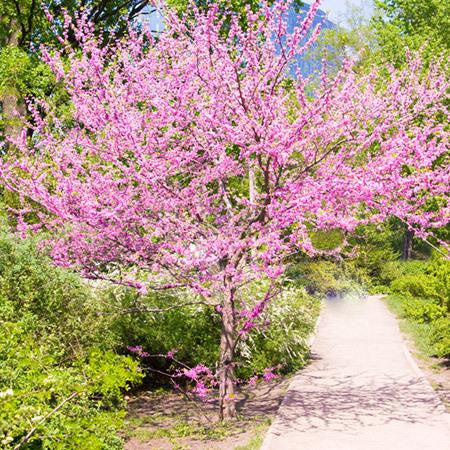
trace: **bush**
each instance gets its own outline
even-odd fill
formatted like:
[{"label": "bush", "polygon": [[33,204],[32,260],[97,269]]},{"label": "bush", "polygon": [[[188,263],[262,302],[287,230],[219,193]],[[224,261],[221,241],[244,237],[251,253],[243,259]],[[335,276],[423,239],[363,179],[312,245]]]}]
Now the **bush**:
[{"label": "bush", "polygon": [[99,315],[104,305],[93,290],[76,275],[68,271],[57,268],[37,250],[38,239],[19,239],[0,229],[0,316],[5,320],[14,320],[21,317],[24,327],[28,327],[28,331],[39,337],[44,336],[48,339],[53,339],[52,344],[62,356],[69,359],[80,356],[88,349],[93,347],[105,349],[110,349],[116,346],[117,338],[110,329],[111,318],[107,315]]},{"label": "bush", "polygon": [[[263,326],[251,330],[245,341],[240,343],[237,349],[237,371],[240,378],[245,379],[269,367],[282,366],[285,372],[294,371],[303,366],[309,352],[307,338],[313,329],[320,307],[319,300],[310,296],[301,288],[286,287],[282,294],[271,302],[259,321]],[[123,338],[123,345],[142,346],[145,351],[151,354],[167,354],[169,350],[177,349],[177,359],[191,366],[202,363],[212,368],[216,367],[219,358],[220,326],[219,314],[212,308],[202,305],[192,305],[172,309],[162,313],[135,313],[123,315],[117,313],[113,325],[115,334]],[[111,305],[116,304],[118,311],[135,307],[139,308],[160,309],[175,305],[198,300],[189,293],[181,291],[175,296],[164,293],[151,294],[140,300],[132,290],[114,289],[109,292]],[[248,308],[262,298],[268,286],[267,282],[258,282],[248,286],[240,300],[246,303]],[[150,357],[145,360],[145,365],[160,370],[168,370],[171,366],[171,360]],[[149,372],[147,382],[165,382],[162,378]]]},{"label": "bush", "polygon": [[441,317],[434,321],[431,334],[432,334],[431,339],[436,356],[443,358],[450,359],[450,318],[448,315],[444,317]]},{"label": "bush", "polygon": [[[36,250],[36,240],[22,240],[12,237],[5,231],[0,230],[0,355],[0,448],[13,448],[31,429],[36,428],[25,448],[44,449],[72,448],[107,449],[122,448],[122,442],[119,435],[124,413],[122,391],[141,378],[137,365],[131,358],[118,355],[111,351],[117,343],[117,337],[109,331],[110,316],[98,315],[101,303],[90,288],[75,275],[55,267]],[[55,414],[49,415],[57,406],[73,395]]]},{"label": "bush", "polygon": [[427,268],[427,272],[433,280],[433,282],[437,296],[436,297],[442,306],[446,308],[447,312],[450,313],[450,261],[440,255],[436,251],[432,255],[431,262]]},{"label": "bush", "polygon": [[[113,333],[117,336],[124,351],[128,345],[141,345],[148,352],[152,354],[166,354],[169,350],[178,349],[177,358],[190,366],[202,363],[214,368],[219,356],[220,324],[218,314],[210,307],[203,305],[196,305],[182,306],[163,312],[139,312],[139,309],[153,309],[160,310],[180,304],[198,300],[186,291],[171,294],[162,292],[150,294],[140,299],[132,289],[114,288],[108,290],[106,303],[110,305],[111,311],[118,311],[113,316],[113,320],[111,326]],[[158,358],[151,361],[152,366],[159,369],[165,369],[171,363]],[[128,314],[121,314],[123,310],[132,310],[136,311]]]},{"label": "bush", "polygon": [[[37,342],[34,336],[27,331],[28,324],[0,321],[3,332],[0,337],[0,440],[3,448],[11,448],[21,441],[33,427],[37,427],[30,439],[27,448],[76,449],[80,448],[99,449],[109,449],[122,448],[122,442],[118,435],[124,414],[123,410],[122,391],[140,378],[136,363],[131,358],[116,355],[111,352],[101,352],[92,350],[88,357],[63,365],[58,354],[54,353],[52,345],[44,340]],[[61,404],[61,409],[51,414]],[[64,400],[72,398],[64,404]]]},{"label": "bush", "polygon": [[309,349],[308,338],[313,331],[320,309],[320,301],[306,293],[303,289],[291,287],[284,290],[277,299],[271,302],[261,320],[268,325],[253,330],[249,333],[247,338],[238,345],[238,375],[243,378],[247,378],[255,374],[261,374],[265,368],[279,366],[284,373],[294,372],[304,366],[309,355]]},{"label": "bush", "polygon": [[352,292],[363,293],[366,282],[364,275],[358,268],[350,263],[324,260],[307,260],[296,264],[291,267],[288,272],[288,277],[293,280],[295,284],[305,288],[309,294],[319,296],[334,296]]},{"label": "bush", "polygon": [[356,266],[368,276],[374,284],[379,284],[383,282],[380,278],[387,275],[385,268],[387,263],[393,262],[398,260],[399,254],[397,250],[397,234],[394,224],[390,223],[385,223],[378,225],[373,224],[359,227],[354,235],[349,238],[350,244],[354,246],[357,250],[356,255],[352,261],[352,265]]},{"label": "bush", "polygon": [[416,298],[409,295],[401,294],[403,295],[396,294],[389,297],[388,302],[395,312],[409,321],[417,345],[422,351],[430,356],[435,356],[446,359],[450,359],[450,317],[445,308],[433,300]]},{"label": "bush", "polygon": [[[107,449],[121,448],[120,431],[124,414],[123,391],[143,378],[135,359],[117,354],[127,352],[127,346],[142,345],[147,352],[165,354],[176,347],[178,359],[192,365],[203,363],[214,368],[218,360],[220,336],[219,315],[213,308],[205,305],[182,306],[159,313],[133,311],[142,307],[161,309],[199,299],[181,290],[173,294],[159,293],[140,298],[130,289],[88,285],[74,273],[53,266],[50,261],[37,250],[38,239],[17,239],[0,228],[0,324],[3,332],[0,338],[0,447],[13,448],[31,429],[36,428],[25,448],[42,449],[74,448]],[[246,378],[269,367],[281,366],[286,373],[304,365],[308,352],[307,338],[313,328],[319,309],[319,302],[301,289],[288,286],[286,292],[270,304],[261,321],[270,322],[270,327],[252,330],[247,340],[239,345],[237,359],[239,377]],[[264,282],[251,285],[240,300],[251,306],[267,287]],[[171,363],[163,358],[152,358],[142,363],[165,371]],[[51,412],[69,398],[56,412]]]},{"label": "bush", "polygon": [[428,276],[425,274],[417,274],[415,275],[405,275],[395,280],[391,284],[391,290],[398,293],[402,293],[408,295],[419,298],[434,299],[438,298],[436,287],[433,277]]},{"label": "bush", "polygon": [[412,319],[419,323],[429,323],[441,318],[445,317],[446,310],[441,306],[431,301],[429,301],[407,297],[404,301],[403,306],[403,310],[404,316]]}]

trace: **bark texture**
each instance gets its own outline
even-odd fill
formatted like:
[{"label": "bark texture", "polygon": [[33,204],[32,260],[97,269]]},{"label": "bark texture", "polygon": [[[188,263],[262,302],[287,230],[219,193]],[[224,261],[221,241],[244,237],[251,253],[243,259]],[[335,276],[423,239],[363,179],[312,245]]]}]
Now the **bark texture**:
[{"label": "bark texture", "polygon": [[223,303],[222,316],[222,327],[220,349],[220,384],[219,388],[220,402],[220,420],[232,419],[236,416],[235,397],[235,383],[234,362],[235,344],[236,340],[235,335],[235,316],[234,291],[230,290]]}]

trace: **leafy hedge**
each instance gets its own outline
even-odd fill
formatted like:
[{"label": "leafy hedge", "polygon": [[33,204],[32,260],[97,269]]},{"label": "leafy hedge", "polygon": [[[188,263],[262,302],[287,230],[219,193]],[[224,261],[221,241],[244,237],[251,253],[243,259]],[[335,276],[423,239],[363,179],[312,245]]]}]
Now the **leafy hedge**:
[{"label": "leafy hedge", "polygon": [[426,332],[422,338],[426,340],[430,355],[450,359],[450,261],[434,252],[431,259],[426,261],[412,261],[391,263],[391,274],[396,275],[390,278],[385,290],[391,293],[390,303],[395,302],[400,315],[409,320],[426,328]]},{"label": "leafy hedge", "polygon": [[[163,313],[133,313],[122,315],[118,311],[136,308],[163,309],[178,303],[194,302],[199,299],[191,298],[187,292],[180,292],[178,297],[154,293],[140,300],[132,290],[114,289],[109,291],[109,304],[118,312],[111,326],[115,334],[121,337],[123,345],[142,346],[145,351],[151,354],[166,354],[173,349],[177,350],[177,359],[189,365],[204,364],[212,368],[216,366],[219,357],[220,325],[219,315],[213,308],[202,305],[192,305],[171,309]],[[250,331],[247,338],[238,345],[236,362],[238,376],[244,380],[255,374],[261,374],[265,368],[279,366],[283,371],[288,372],[296,370],[304,365],[309,353],[307,339],[314,327],[320,308],[320,303],[318,299],[307,294],[303,287],[296,287],[291,284],[277,298],[270,302],[268,307],[260,319],[260,326]],[[248,307],[263,296],[268,284],[260,282],[248,286],[240,300],[245,301]],[[144,362],[154,368],[166,371],[172,362],[163,358],[148,358]],[[147,382],[164,380],[149,373]]]},{"label": "leafy hedge", "polygon": [[[298,370],[305,365],[309,356],[309,348],[308,339],[314,328],[320,309],[320,302],[317,298],[307,294],[303,288],[292,286],[285,288],[278,298],[270,304],[261,319],[267,325],[251,331],[246,339],[239,344],[238,349],[239,354],[238,363],[238,375],[243,378],[247,378],[254,374],[261,374],[265,368],[278,366],[282,372],[289,373]],[[246,293],[250,297],[262,286],[258,285]]]},{"label": "leafy hedge", "polygon": [[132,358],[119,355],[110,350],[116,337],[109,331],[107,318],[103,319],[97,315],[98,300],[81,280],[71,273],[55,268],[37,252],[35,241],[15,239],[3,230],[0,234],[0,350],[0,448],[12,448],[24,439],[30,433],[29,438],[22,448],[43,449],[111,449],[123,447],[120,435],[124,413],[123,391],[142,378],[136,363]]}]

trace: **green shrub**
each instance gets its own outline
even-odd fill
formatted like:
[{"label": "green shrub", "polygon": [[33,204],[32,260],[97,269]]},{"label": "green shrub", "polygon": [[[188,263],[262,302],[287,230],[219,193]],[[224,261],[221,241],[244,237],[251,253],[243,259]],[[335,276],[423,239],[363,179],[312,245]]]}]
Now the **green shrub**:
[{"label": "green shrub", "polygon": [[408,322],[408,328],[412,333],[418,347],[422,351],[430,356],[435,356],[446,359],[450,358],[450,317],[445,308],[434,301],[425,299],[415,298],[409,295],[401,294],[403,295],[395,294],[388,297],[388,303],[397,315],[405,318]]},{"label": "green shrub", "polygon": [[[120,433],[124,411],[122,391],[141,378],[136,362],[131,358],[118,355],[111,351],[118,343],[117,337],[109,330],[110,316],[96,314],[103,308],[103,304],[93,290],[74,274],[55,267],[36,250],[36,241],[28,239],[23,240],[10,236],[5,230],[0,230],[0,337],[0,448],[13,448],[31,429],[36,428],[25,448],[40,449],[73,449],[77,448],[102,449],[122,448]],[[47,419],[42,420],[62,402],[72,395],[76,395]]]},{"label": "green shrub", "polygon": [[256,374],[262,373],[265,368],[280,366],[285,373],[293,372],[304,366],[309,355],[308,339],[314,328],[320,309],[320,301],[306,293],[303,289],[291,287],[284,290],[277,299],[270,303],[267,309],[261,318],[261,322],[266,322],[267,326],[260,327],[251,331],[245,340],[241,341],[238,347],[238,375],[244,379]]},{"label": "green shrub", "polygon": [[450,261],[435,251],[432,255],[431,262],[427,268],[427,272],[430,277],[432,277],[435,288],[437,298],[441,305],[446,308],[448,313],[450,313]]},{"label": "green shrub", "polygon": [[384,286],[388,286],[395,280],[403,276],[404,274],[404,270],[400,261],[387,261],[384,266],[380,268],[378,276],[376,281]]},{"label": "green shrub", "polygon": [[360,271],[358,267],[349,263],[324,260],[307,260],[296,264],[291,267],[288,272],[288,277],[294,281],[297,285],[304,287],[309,294],[321,296],[325,296],[329,295],[333,296],[350,292],[363,292],[366,281],[364,273]]},{"label": "green shrub", "polygon": [[[194,305],[182,306],[163,312],[138,312],[143,308],[160,310],[180,304],[198,300],[186,291],[171,294],[167,293],[152,293],[140,299],[133,290],[120,288],[108,289],[106,304],[110,305],[111,311],[118,311],[113,315],[112,332],[117,336],[124,351],[128,345],[142,345],[145,350],[152,354],[166,354],[169,350],[177,349],[177,359],[189,365],[194,365],[202,363],[214,368],[219,356],[220,324],[218,315],[213,308],[203,305]],[[156,368],[165,369],[169,364],[159,357],[151,362]],[[135,312],[122,315],[121,311],[135,308]]]},{"label": "green shrub", "polygon": [[386,263],[397,261],[399,256],[397,249],[397,243],[398,235],[393,224],[388,223],[377,225],[372,225],[360,226],[354,234],[348,238],[350,243],[356,250],[356,255],[352,260],[351,264],[357,267],[365,273],[371,280],[375,284],[382,284],[382,278],[387,275],[386,270]]},{"label": "green shrub", "polygon": [[[123,410],[122,391],[140,378],[136,363],[130,358],[116,355],[111,352],[101,352],[92,350],[88,357],[64,365],[51,344],[42,339],[39,343],[28,331],[28,324],[0,321],[3,332],[0,336],[0,441],[3,448],[12,448],[20,442],[33,427],[37,427],[32,435],[26,448],[59,449],[109,449],[122,448],[122,442],[118,435],[124,414]],[[53,414],[50,413],[72,395],[73,397]]]},{"label": "green shrub", "polygon": [[445,317],[446,310],[441,306],[431,301],[426,301],[424,300],[407,297],[404,302],[403,307],[403,312],[405,316],[410,318],[414,320],[419,323],[429,323],[441,318]]},{"label": "green shrub", "polygon": [[432,299],[436,301],[450,312],[450,262],[441,255],[435,252],[430,260],[424,261],[416,261],[396,262],[397,269],[396,276],[392,281],[390,285],[392,291],[416,297]]},{"label": "green shrub", "polygon": [[391,287],[392,291],[409,295],[420,298],[436,299],[438,296],[433,278],[424,274],[419,274],[415,275],[405,275],[395,280],[391,283]]},{"label": "green shrub", "polygon": [[37,239],[20,239],[0,230],[0,316],[5,320],[13,320],[20,318],[28,329],[37,336],[44,336],[48,339],[53,339],[53,346],[67,358],[79,357],[87,349],[94,347],[108,349],[115,348],[117,338],[110,329],[110,316],[100,314],[103,304],[92,289],[74,274],[56,267],[36,249]]},{"label": "green shrub", "polygon": [[439,318],[432,323],[432,335],[431,339],[436,356],[449,359],[450,357],[450,318],[447,314],[447,316]]},{"label": "green shrub", "polygon": [[[260,319],[260,323],[267,322],[267,326],[261,326],[250,331],[246,340],[240,343],[237,349],[237,369],[239,377],[245,379],[256,373],[261,373],[267,367],[281,366],[287,372],[296,370],[304,365],[309,351],[307,339],[314,327],[320,305],[319,300],[310,296],[301,288],[286,287],[282,294],[270,302],[268,308]],[[193,305],[172,309],[162,313],[137,313],[122,315],[118,312],[113,324],[115,334],[122,337],[123,345],[141,345],[149,354],[164,354],[173,349],[177,349],[177,359],[189,365],[205,364],[212,368],[216,367],[219,358],[220,326],[219,316],[213,308],[202,305]],[[115,304],[118,311],[129,308],[163,309],[179,303],[197,300],[189,294],[181,291],[177,295],[152,294],[140,300],[132,290],[116,289],[109,291],[111,305]],[[262,298],[268,286],[265,281],[249,285],[242,293],[241,300],[250,308],[254,303]],[[144,363],[160,370],[170,369],[171,362],[161,358],[151,358]],[[150,371],[148,381],[155,377]]]}]

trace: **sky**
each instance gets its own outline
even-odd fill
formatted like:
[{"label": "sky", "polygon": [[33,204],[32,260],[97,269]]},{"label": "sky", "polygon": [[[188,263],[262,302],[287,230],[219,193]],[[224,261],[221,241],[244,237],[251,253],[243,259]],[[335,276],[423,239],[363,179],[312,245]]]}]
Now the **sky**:
[{"label": "sky", "polygon": [[372,10],[372,0],[322,0],[321,7],[322,10],[328,13],[329,19],[334,22],[340,22],[345,14],[348,7],[350,5],[361,7],[365,13],[369,16]]}]

